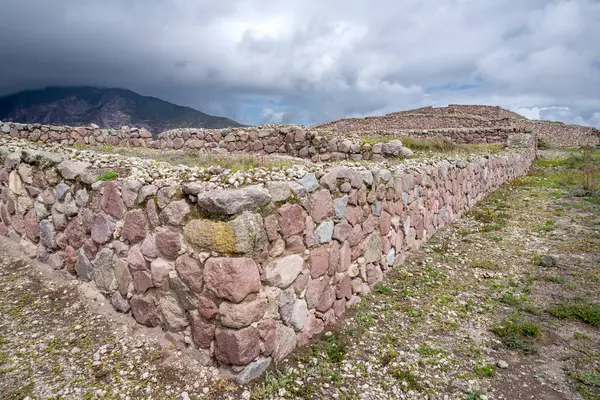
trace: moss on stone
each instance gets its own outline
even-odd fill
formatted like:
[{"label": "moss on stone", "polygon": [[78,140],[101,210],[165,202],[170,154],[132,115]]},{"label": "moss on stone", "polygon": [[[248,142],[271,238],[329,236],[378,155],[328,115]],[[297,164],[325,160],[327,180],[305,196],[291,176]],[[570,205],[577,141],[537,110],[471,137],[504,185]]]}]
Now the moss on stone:
[{"label": "moss on stone", "polygon": [[191,243],[203,249],[207,250],[216,251],[223,254],[231,254],[235,252],[236,237],[234,228],[231,222],[214,221],[203,219],[195,219],[188,222],[184,228],[184,237]]}]

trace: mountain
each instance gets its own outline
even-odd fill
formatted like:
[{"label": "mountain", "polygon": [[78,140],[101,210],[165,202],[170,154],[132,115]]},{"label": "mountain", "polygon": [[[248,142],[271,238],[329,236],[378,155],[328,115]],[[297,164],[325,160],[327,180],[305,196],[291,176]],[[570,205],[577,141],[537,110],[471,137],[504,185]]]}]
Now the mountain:
[{"label": "mountain", "polygon": [[227,118],[209,115],[188,107],[179,106],[157,98],[142,96],[132,91],[118,88],[76,87],[50,87],[39,90],[25,91],[0,98],[0,120],[25,123],[37,123],[74,126],[95,123],[101,127],[117,129],[124,125],[146,128],[155,134],[171,129],[183,127],[225,128],[243,126],[239,123]]}]

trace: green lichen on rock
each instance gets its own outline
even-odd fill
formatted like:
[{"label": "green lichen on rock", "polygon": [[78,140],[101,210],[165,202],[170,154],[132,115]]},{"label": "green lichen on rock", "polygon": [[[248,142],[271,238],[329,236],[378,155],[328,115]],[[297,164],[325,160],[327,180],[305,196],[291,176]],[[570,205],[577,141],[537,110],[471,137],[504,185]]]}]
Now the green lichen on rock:
[{"label": "green lichen on rock", "polygon": [[265,229],[264,229],[262,217],[257,213],[244,212],[231,221],[217,221],[206,219],[195,219],[188,222],[184,228],[184,236],[188,242],[199,247],[203,250],[214,251],[224,254],[245,254],[249,255],[254,254],[255,250],[260,248],[264,248],[268,242]]},{"label": "green lichen on rock", "polygon": [[231,222],[214,221],[203,219],[196,219],[188,222],[184,228],[184,236],[187,241],[205,250],[216,251],[223,254],[230,254],[235,252],[236,237],[234,229]]}]

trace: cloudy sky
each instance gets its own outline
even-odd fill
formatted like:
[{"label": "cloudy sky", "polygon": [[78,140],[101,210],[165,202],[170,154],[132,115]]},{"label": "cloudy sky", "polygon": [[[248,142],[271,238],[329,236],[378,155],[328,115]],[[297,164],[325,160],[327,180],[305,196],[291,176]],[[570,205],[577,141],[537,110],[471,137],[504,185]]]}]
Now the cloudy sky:
[{"label": "cloudy sky", "polygon": [[501,105],[531,118],[551,119],[600,127],[600,0],[583,0],[219,0],[0,0],[0,95],[52,85],[90,85],[121,87],[248,123],[274,122],[317,123],[342,117],[381,114],[410,108],[457,103]]}]

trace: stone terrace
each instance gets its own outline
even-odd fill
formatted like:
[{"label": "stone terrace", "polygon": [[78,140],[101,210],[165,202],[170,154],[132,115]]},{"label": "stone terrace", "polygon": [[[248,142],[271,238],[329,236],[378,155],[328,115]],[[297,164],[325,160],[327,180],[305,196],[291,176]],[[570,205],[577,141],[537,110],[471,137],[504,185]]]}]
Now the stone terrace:
[{"label": "stone terrace", "polygon": [[[92,281],[119,312],[130,313],[139,324],[162,327],[174,345],[213,357],[225,374],[243,384],[261,375],[271,362],[283,360],[297,347],[305,344],[335,321],[382,280],[391,266],[403,263],[407,254],[419,248],[435,231],[459,217],[490,192],[527,171],[536,154],[536,137],[525,128],[499,127],[493,140],[507,143],[502,154],[403,160],[410,153],[398,139],[371,144],[297,127],[273,126],[220,131],[180,130],[163,133],[155,140],[142,130],[110,131],[92,127],[73,128],[1,123],[0,150],[0,234],[20,242],[28,254],[59,269],[64,268],[82,281]],[[289,154],[315,161],[301,166],[260,168],[241,176],[231,171],[180,165],[64,147],[100,143],[123,146]],[[447,130],[446,135],[476,142],[470,131]]]}]

